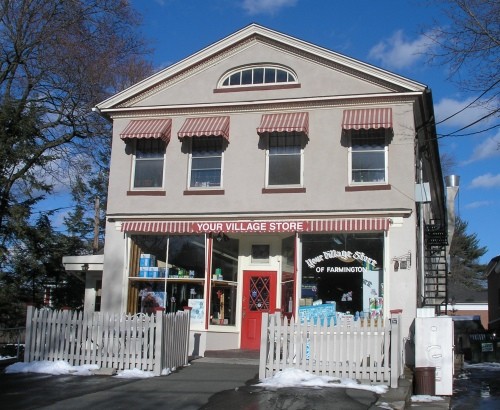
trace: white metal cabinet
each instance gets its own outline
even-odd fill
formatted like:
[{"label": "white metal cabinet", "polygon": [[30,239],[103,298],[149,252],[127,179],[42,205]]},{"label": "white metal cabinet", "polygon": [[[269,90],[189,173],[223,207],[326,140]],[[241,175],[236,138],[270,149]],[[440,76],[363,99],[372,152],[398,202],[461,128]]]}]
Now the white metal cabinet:
[{"label": "white metal cabinet", "polygon": [[434,367],[436,370],[436,378],[435,391],[436,395],[453,395],[454,355],[454,330],[452,317],[446,316],[440,316],[438,317],[417,317],[415,325],[415,363],[416,367]]}]

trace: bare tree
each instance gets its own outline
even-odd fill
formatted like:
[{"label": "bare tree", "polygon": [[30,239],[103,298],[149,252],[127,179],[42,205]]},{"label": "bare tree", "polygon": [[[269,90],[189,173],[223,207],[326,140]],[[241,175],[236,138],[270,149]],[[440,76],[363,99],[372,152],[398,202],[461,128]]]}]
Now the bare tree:
[{"label": "bare tree", "polygon": [[117,91],[121,86],[134,83],[152,72],[152,65],[145,59],[150,52],[135,30],[140,22],[127,0],[0,0],[0,249],[6,251],[5,246],[19,222],[28,216],[34,203],[53,189],[54,178],[64,178],[62,172],[83,162],[98,161],[97,153],[104,144],[109,144],[110,126],[102,117],[90,111],[93,106]]},{"label": "bare tree", "polygon": [[500,75],[499,71],[500,63],[500,2],[496,0],[441,0],[437,3],[443,5],[443,13],[448,19],[448,24],[436,25],[432,30],[428,32],[433,41],[440,46],[435,51],[433,57],[448,64],[451,76],[457,80],[465,89],[476,92],[482,92],[495,89],[499,90]]}]

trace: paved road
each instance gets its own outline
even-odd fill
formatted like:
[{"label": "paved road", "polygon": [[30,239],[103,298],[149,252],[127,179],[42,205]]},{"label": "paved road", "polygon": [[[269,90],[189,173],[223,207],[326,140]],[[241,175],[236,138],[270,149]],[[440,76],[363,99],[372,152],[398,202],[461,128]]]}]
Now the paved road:
[{"label": "paved road", "polygon": [[187,366],[167,376],[144,379],[123,379],[107,376],[59,376],[36,374],[0,374],[0,408],[8,410],[26,410],[35,409],[68,410],[88,409],[105,410],[126,409],[211,410],[240,409],[252,410],[285,409],[289,410],[310,409],[322,410],[327,409],[345,410],[368,409],[377,399],[377,395],[370,391],[340,388],[316,389],[297,388],[272,391],[256,387],[258,371],[258,365],[243,362],[225,363],[197,360]]}]

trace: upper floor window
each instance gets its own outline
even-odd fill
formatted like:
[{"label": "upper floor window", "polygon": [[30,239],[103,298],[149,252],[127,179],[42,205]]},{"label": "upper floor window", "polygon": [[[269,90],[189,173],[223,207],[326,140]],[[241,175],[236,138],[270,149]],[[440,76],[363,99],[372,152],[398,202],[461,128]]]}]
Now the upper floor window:
[{"label": "upper floor window", "polygon": [[222,187],[222,168],[223,136],[218,137],[195,137],[191,139],[192,143],[190,167],[190,181],[189,185],[191,188],[206,187]]},{"label": "upper floor window", "polygon": [[274,84],[293,83],[297,83],[297,77],[291,70],[283,67],[275,66],[253,66],[249,67],[245,67],[232,71],[223,77],[220,83],[219,87],[230,87],[253,86],[270,85]]},{"label": "upper floor window", "polygon": [[349,183],[353,185],[368,184],[388,184],[388,144],[393,131],[392,108],[388,107],[382,108],[368,108],[344,110],[343,115],[342,128],[345,136],[349,137],[349,171],[350,179]]},{"label": "upper floor window", "polygon": [[166,143],[161,139],[155,139],[150,138],[146,139],[135,139],[135,154],[133,178],[133,188],[161,188],[163,185],[164,165],[165,159]]},{"label": "upper floor window", "polygon": [[282,186],[302,186],[303,151],[302,146],[302,136],[295,133],[286,133],[279,135],[269,135],[269,141],[267,153],[267,185],[271,187]]},{"label": "upper floor window", "polygon": [[350,164],[351,166],[351,183],[355,184],[362,183],[387,183],[387,152],[386,129],[351,130]]}]

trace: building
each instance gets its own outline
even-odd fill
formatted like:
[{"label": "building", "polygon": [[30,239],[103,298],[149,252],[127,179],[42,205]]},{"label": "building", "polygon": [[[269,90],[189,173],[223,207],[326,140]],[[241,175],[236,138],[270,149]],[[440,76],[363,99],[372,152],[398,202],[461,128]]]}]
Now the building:
[{"label": "building", "polygon": [[488,310],[489,320],[488,329],[497,333],[500,328],[500,255],[499,255],[491,259],[486,269],[486,275],[488,283]]},{"label": "building", "polygon": [[102,283],[101,310],[133,313],[192,308],[192,343],[197,343],[201,355],[205,350],[259,348],[261,313],[278,311],[297,316],[316,306],[339,314],[387,319],[393,310],[402,310],[402,324],[407,336],[419,306],[438,307],[446,301],[446,215],[445,196],[434,124],[432,96],[428,86],[253,23],[97,105],[96,111],[114,121]]}]

